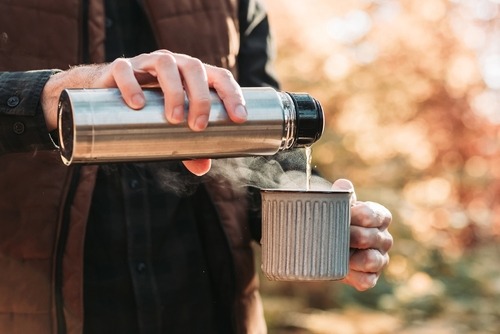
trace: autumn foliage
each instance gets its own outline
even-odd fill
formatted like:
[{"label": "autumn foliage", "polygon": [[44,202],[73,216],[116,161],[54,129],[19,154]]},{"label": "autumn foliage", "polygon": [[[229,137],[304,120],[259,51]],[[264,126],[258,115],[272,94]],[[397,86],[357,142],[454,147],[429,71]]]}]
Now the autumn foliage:
[{"label": "autumn foliage", "polygon": [[[302,1],[268,0],[267,4],[270,14],[276,46],[276,70],[286,91],[306,91],[321,101],[327,114],[327,124],[324,136],[313,147],[313,163],[330,180],[345,176],[354,182],[360,199],[377,201],[390,208],[395,216],[391,231],[396,239],[390,263],[379,287],[364,296],[348,292],[362,306],[388,310],[392,307],[408,308],[405,317],[419,310],[428,315],[447,309],[444,305],[453,304],[460,291],[477,302],[482,295],[500,296],[500,269],[496,269],[500,238],[500,103],[500,0],[382,0],[334,1],[324,0]],[[329,301],[332,305],[343,302],[346,292],[336,289]],[[411,306],[420,301],[426,305],[423,310]]]}]

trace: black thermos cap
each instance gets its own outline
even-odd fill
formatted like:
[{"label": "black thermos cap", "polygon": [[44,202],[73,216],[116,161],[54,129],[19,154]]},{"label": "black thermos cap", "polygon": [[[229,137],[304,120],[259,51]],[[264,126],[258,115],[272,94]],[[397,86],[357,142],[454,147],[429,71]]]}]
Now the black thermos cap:
[{"label": "black thermos cap", "polygon": [[288,93],[291,97],[295,106],[296,114],[296,130],[297,138],[294,147],[301,147],[310,146],[320,138],[324,129],[324,116],[322,108],[319,102],[308,94],[304,93]]}]

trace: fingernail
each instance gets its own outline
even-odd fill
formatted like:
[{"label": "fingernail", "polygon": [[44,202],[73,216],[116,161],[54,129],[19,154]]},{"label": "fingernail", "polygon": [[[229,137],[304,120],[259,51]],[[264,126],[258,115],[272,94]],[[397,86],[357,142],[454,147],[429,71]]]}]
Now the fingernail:
[{"label": "fingernail", "polygon": [[208,124],[208,116],[206,115],[201,115],[196,118],[194,125],[194,130],[202,130],[206,128]]},{"label": "fingernail", "polygon": [[243,105],[238,105],[235,110],[235,114],[236,114],[238,118],[247,120],[248,113],[245,106]]},{"label": "fingernail", "polygon": [[182,106],[177,106],[173,108],[172,118],[174,122],[179,123],[183,121],[184,119],[184,107]]},{"label": "fingernail", "polygon": [[145,100],[142,94],[136,94],[132,96],[132,100],[133,108],[141,108],[144,106],[145,102]]}]

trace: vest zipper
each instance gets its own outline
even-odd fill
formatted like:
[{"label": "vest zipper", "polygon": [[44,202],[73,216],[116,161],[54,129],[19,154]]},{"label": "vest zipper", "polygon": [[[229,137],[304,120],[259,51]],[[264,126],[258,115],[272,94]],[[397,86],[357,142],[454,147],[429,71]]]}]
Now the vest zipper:
[{"label": "vest zipper", "polygon": [[73,170],[73,172],[70,178],[70,183],[64,204],[57,242],[56,248],[55,267],[55,306],[56,310],[57,332],[59,334],[65,334],[67,331],[64,313],[63,296],[62,288],[63,282],[63,259],[69,231],[71,208],[73,202],[80,177],[80,166],[76,166]]},{"label": "vest zipper", "polygon": [[156,45],[156,48],[162,48],[160,36],[160,34],[158,30],[158,25],[154,23],[150,2],[148,1],[141,0],[137,0],[137,1],[140,6],[144,11],[145,14],[148,19],[148,23],[150,26],[153,33]]},{"label": "vest zipper", "polygon": [[89,0],[82,0],[81,20],[81,43],[80,41],[81,49],[81,58],[83,64],[87,64],[90,62],[89,45],[89,26],[88,28],[89,22]]}]

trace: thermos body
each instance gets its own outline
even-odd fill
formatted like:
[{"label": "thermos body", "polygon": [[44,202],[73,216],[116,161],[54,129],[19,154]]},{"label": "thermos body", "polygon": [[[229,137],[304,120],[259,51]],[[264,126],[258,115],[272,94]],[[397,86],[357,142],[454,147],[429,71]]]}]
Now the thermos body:
[{"label": "thermos body", "polygon": [[[208,125],[204,131],[196,132],[189,129],[186,121],[180,124],[169,124],[164,115],[164,97],[160,89],[144,89],[146,105],[142,110],[133,110],[125,104],[118,89],[66,89],[60,96],[58,124],[61,156],[65,164],[78,163],[163,160],[174,159],[214,158],[257,155],[271,155],[280,150],[311,144],[320,137],[324,126],[322,110],[318,102],[306,94],[295,95],[277,91],[271,88],[242,88],[248,112],[248,120],[238,125],[230,120],[219,97],[212,91],[211,96],[211,109]],[[304,126],[302,132],[298,127],[301,121]],[[186,98],[186,117],[189,102]],[[296,109],[305,109],[301,115]]]}]

